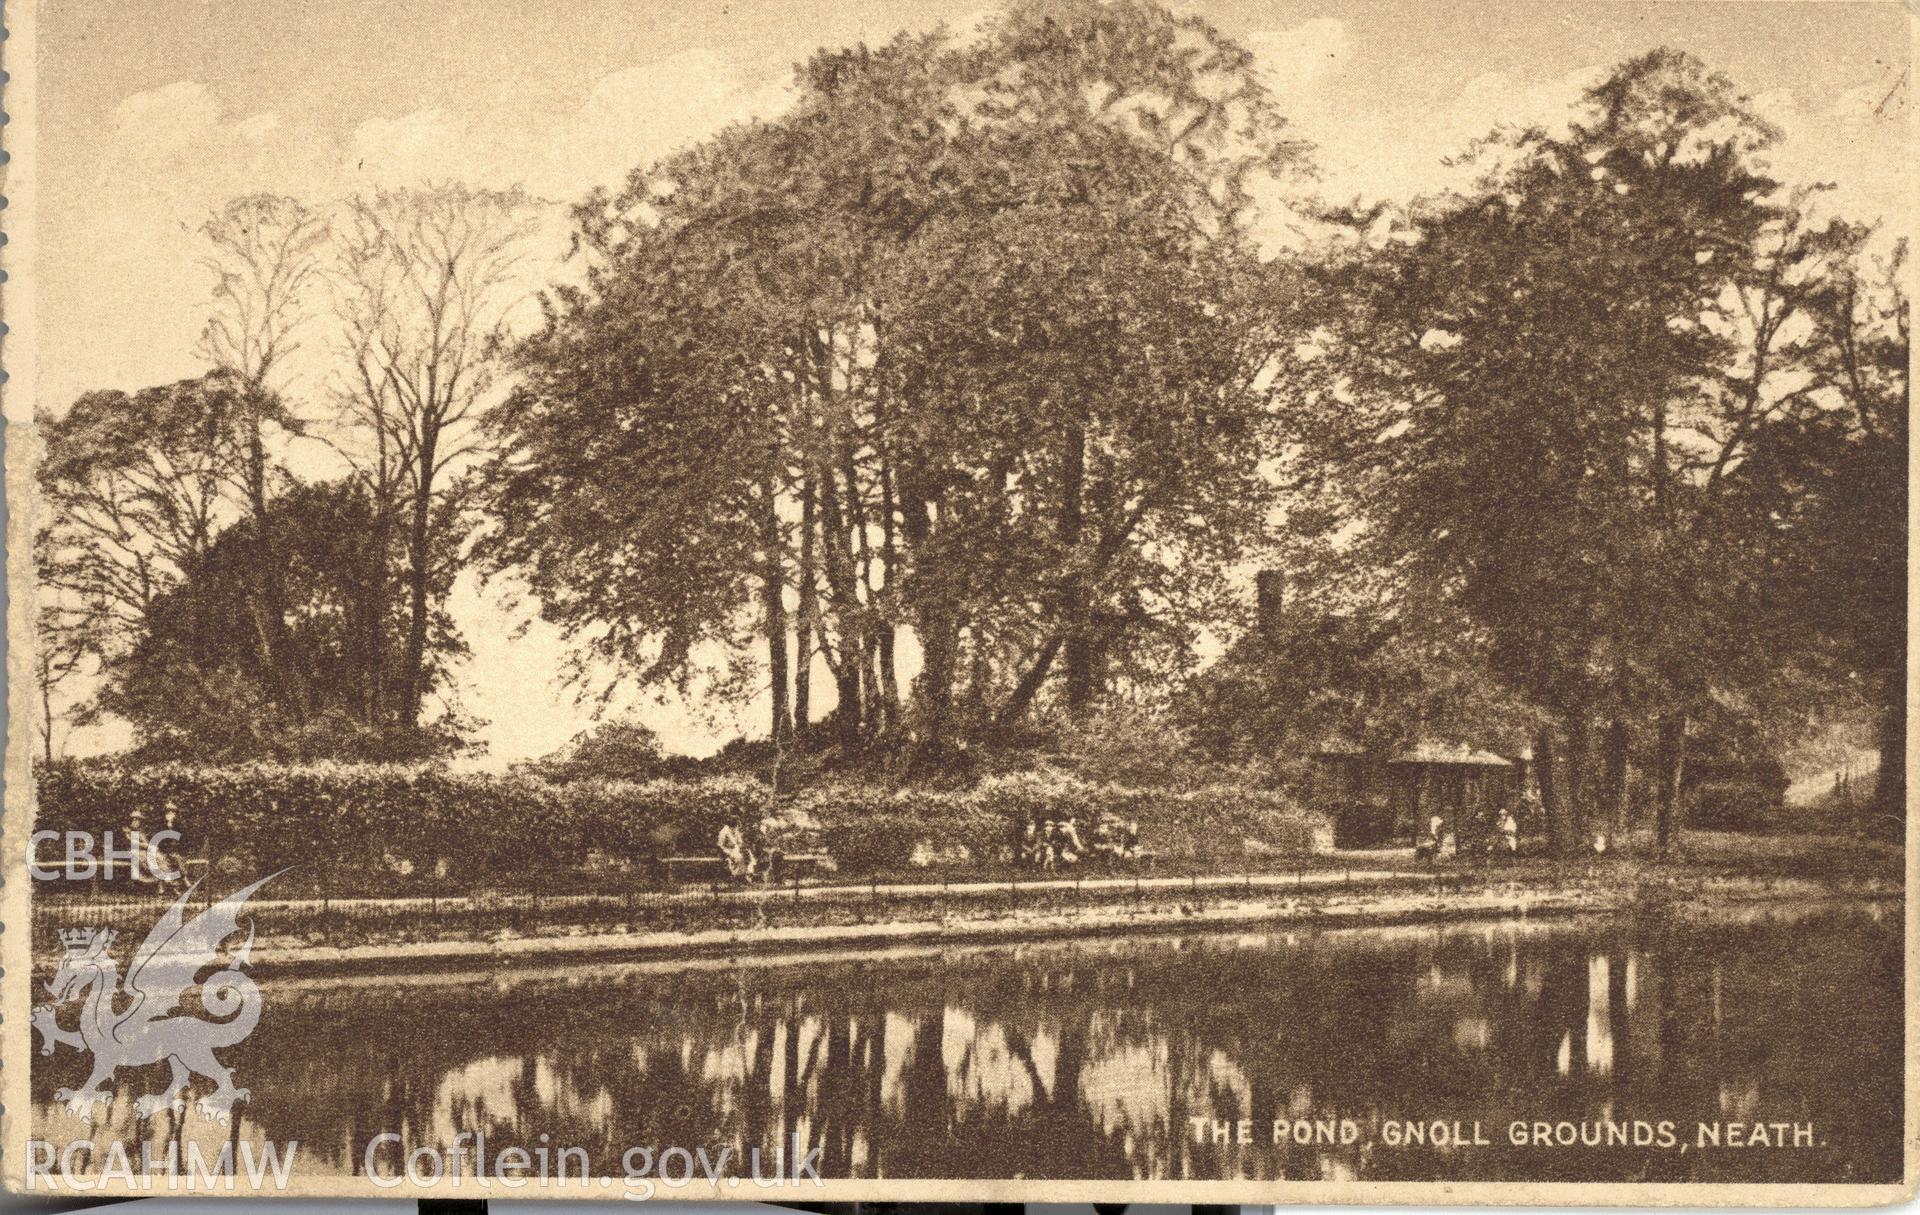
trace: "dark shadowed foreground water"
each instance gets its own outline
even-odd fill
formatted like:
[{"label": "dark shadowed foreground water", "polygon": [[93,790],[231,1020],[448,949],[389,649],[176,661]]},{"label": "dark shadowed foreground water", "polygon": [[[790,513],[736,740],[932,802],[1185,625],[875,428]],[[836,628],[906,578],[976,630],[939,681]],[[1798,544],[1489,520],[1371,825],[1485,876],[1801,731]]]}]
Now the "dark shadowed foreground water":
[{"label": "dark shadowed foreground water", "polygon": [[[511,1146],[583,1149],[597,1173],[619,1174],[628,1148],[689,1148],[818,1146],[824,1176],[969,1177],[1894,1181],[1900,1173],[1902,1048],[1900,904],[1754,912],[1709,923],[1651,919],[1107,939],[732,966],[586,966],[542,973],[266,983],[266,1015],[249,1041],[221,1053],[253,1096],[233,1134],[238,1141],[299,1141],[297,1172],[338,1173],[399,1167],[402,1150],[482,1131],[489,1159]],[[84,1060],[65,1050],[33,1072],[42,1132],[57,1143],[85,1132],[50,1101],[53,1088],[83,1080]],[[134,1130],[131,1099],[162,1076],[154,1069],[122,1086],[94,1140],[163,1143],[179,1132],[169,1115]],[[189,1114],[184,1136],[218,1146],[229,1133]],[[1704,1124],[1723,1146],[1700,1146]]]}]

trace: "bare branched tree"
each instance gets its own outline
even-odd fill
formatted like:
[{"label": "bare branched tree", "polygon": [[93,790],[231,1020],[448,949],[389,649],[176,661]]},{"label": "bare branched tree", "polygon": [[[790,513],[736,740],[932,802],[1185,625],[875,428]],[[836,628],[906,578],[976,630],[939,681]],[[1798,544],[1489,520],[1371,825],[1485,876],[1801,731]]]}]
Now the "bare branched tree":
[{"label": "bare branched tree", "polygon": [[419,190],[384,191],[349,199],[336,243],[335,292],[351,369],[342,390],[368,441],[356,463],[378,499],[397,500],[407,529],[408,632],[397,678],[397,715],[403,725],[416,725],[425,688],[424,658],[430,622],[430,591],[439,573],[432,564],[454,468],[478,449],[477,412],[495,385],[507,317],[525,296],[515,288],[524,244],[532,229],[532,202],[523,194],[449,185]]},{"label": "bare branched tree", "polygon": [[212,216],[200,229],[210,248],[202,262],[214,279],[212,311],[202,336],[202,351],[215,367],[231,376],[240,388],[240,408],[234,412],[231,475],[255,523],[253,619],[274,699],[298,719],[306,698],[286,658],[284,565],[267,516],[280,470],[268,434],[275,428],[295,436],[305,428],[285,403],[282,381],[287,360],[298,349],[298,335],[310,315],[314,282],[328,234],[324,216],[292,198],[263,194],[237,198]]},{"label": "bare branched tree", "polygon": [[329,234],[324,216],[306,204],[286,197],[258,193],[233,200],[208,219],[200,230],[211,249],[201,260],[214,279],[212,313],[203,332],[202,351],[215,366],[236,374],[252,389],[276,394],[282,386],[275,379],[298,348],[298,334],[310,316],[313,283],[321,268],[320,254]]}]

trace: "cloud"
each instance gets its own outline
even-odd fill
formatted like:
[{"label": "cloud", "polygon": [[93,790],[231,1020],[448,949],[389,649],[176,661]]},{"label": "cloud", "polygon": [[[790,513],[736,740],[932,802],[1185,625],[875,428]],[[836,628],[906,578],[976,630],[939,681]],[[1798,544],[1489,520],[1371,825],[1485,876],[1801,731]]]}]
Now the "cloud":
[{"label": "cloud", "polygon": [[1767,155],[1774,176],[1790,184],[1832,183],[1834,187],[1823,208],[1865,221],[1883,219],[1904,234],[1910,230],[1908,194],[1914,165],[1907,145],[1909,90],[1903,67],[1901,76],[1885,75],[1845,88],[1829,97],[1806,97],[1787,89],[1772,90],[1753,98],[1754,109],[1780,129],[1781,139]]},{"label": "cloud", "polygon": [[794,93],[785,75],[752,77],[704,46],[608,74],[597,81],[582,107],[547,140],[546,162],[550,188],[572,195],[596,185],[616,186],[633,167],[652,162],[736,122],[775,117],[792,103]]},{"label": "cloud", "polygon": [[1297,103],[1304,97],[1313,95],[1350,63],[1352,52],[1345,23],[1337,18],[1321,17],[1287,29],[1258,31],[1243,37],[1242,42],[1252,52],[1283,107]]},{"label": "cloud", "polygon": [[1605,66],[1596,64],[1542,80],[1522,80],[1503,72],[1484,73],[1467,81],[1454,95],[1417,124],[1388,128],[1376,122],[1354,121],[1335,116],[1320,118],[1310,109],[1302,115],[1301,129],[1319,148],[1317,159],[1322,175],[1321,192],[1332,201],[1406,200],[1420,195],[1464,187],[1478,171],[1470,166],[1449,163],[1500,127],[1538,126],[1564,133],[1586,89],[1603,77]]},{"label": "cloud", "polygon": [[113,141],[119,150],[173,151],[199,141],[216,132],[222,124],[224,108],[208,87],[198,81],[182,80],[157,88],[132,94],[121,101],[112,112]]},{"label": "cloud", "polygon": [[1360,57],[1346,24],[1337,18],[1321,17],[1287,28],[1255,32],[1242,38],[1275,92],[1277,103],[1294,128],[1315,146],[1315,163],[1321,174],[1320,194],[1336,202],[1403,199],[1459,185],[1471,171],[1445,164],[1502,124],[1564,127],[1585,89],[1602,77],[1604,67],[1597,64],[1543,80],[1523,80],[1501,72],[1489,72],[1468,80],[1452,97],[1411,125],[1388,126],[1374,107],[1356,107],[1337,86]]},{"label": "cloud", "polygon": [[274,136],[281,128],[282,124],[278,115],[272,112],[262,112],[236,124],[235,131],[246,141],[253,144],[258,144]]},{"label": "cloud", "polygon": [[1904,74],[1892,80],[1884,78],[1858,85],[1842,92],[1827,111],[1831,117],[1845,124],[1879,124],[1904,125],[1910,105],[1910,88],[1908,79]]},{"label": "cloud", "polygon": [[133,388],[197,373],[203,366],[196,350],[208,294],[208,280],[198,261],[197,228],[214,209],[233,197],[264,190],[304,194],[312,187],[315,158],[275,112],[234,112],[218,90],[200,81],[183,80],[129,94],[110,109],[94,157],[77,165],[75,183],[42,221],[43,259],[60,270],[57,281],[43,275],[38,396],[42,408],[63,409],[83,390],[109,386]]},{"label": "cloud", "polygon": [[230,118],[224,103],[210,87],[198,81],[184,80],[126,96],[113,110],[104,166],[110,174],[127,180],[138,179],[143,187],[165,190],[174,183],[254,173],[270,168],[280,154],[281,122],[272,112]]},{"label": "cloud", "polygon": [[495,158],[486,156],[479,133],[441,108],[431,107],[392,118],[375,116],[362,122],[349,133],[341,162],[346,183],[388,186],[415,186],[447,180],[475,180]]},{"label": "cloud", "polygon": [[1469,80],[1448,108],[1439,115],[1435,124],[1445,136],[1463,144],[1483,136],[1497,126],[1525,127],[1540,126],[1555,134],[1564,134],[1579,110],[1586,91],[1603,80],[1610,69],[1605,63],[1594,63],[1544,81],[1519,81],[1502,72],[1485,73]]}]

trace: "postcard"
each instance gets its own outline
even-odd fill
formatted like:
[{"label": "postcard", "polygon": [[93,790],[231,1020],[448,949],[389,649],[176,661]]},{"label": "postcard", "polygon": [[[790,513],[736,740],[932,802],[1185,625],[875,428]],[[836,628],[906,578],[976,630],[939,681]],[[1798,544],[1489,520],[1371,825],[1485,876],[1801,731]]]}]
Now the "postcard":
[{"label": "postcard", "polygon": [[4,262],[8,715],[0,896],[0,1176],[23,1195],[668,1200],[1864,1206],[1910,1198],[1916,1183],[1908,701],[1914,15],[1900,3],[1471,0],[729,0],[725,3],[36,0],[7,6]]}]

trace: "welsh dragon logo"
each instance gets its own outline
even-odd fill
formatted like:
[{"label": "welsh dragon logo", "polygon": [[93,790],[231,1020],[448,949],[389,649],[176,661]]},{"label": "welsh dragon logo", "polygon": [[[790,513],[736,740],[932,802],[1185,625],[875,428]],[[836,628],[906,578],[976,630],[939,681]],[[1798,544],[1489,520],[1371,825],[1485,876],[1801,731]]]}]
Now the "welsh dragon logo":
[{"label": "welsh dragon logo", "polygon": [[[240,929],[239,914],[246,900],[275,873],[233,893],[188,920],[185,911],[198,882],[184,890],[137,947],[123,982],[110,948],[116,934],[110,929],[79,928],[60,931],[65,953],[48,987],[53,1001],[34,1007],[30,1021],[43,1040],[39,1053],[50,1056],[60,1044],[93,1054],[92,1074],[81,1088],[56,1090],[69,1116],[91,1118],[96,1106],[110,1105],[115,1096],[107,1086],[118,1069],[167,1062],[172,1070],[165,1090],[134,1101],[135,1117],[146,1120],[165,1109],[184,1116],[188,1082],[195,1073],[215,1083],[215,1091],[199,1098],[196,1107],[206,1119],[228,1124],[233,1105],[248,1098],[249,1090],[233,1086],[231,1071],[217,1060],[214,1050],[243,1041],[258,1024],[262,997],[256,982],[241,969],[248,963],[254,933],[249,920],[246,939],[218,971],[201,980],[200,973],[223,962],[222,945]],[[81,1003],[77,1030],[62,1029],[57,1020],[61,1008]],[[177,1011],[195,990],[205,1017]]]}]

